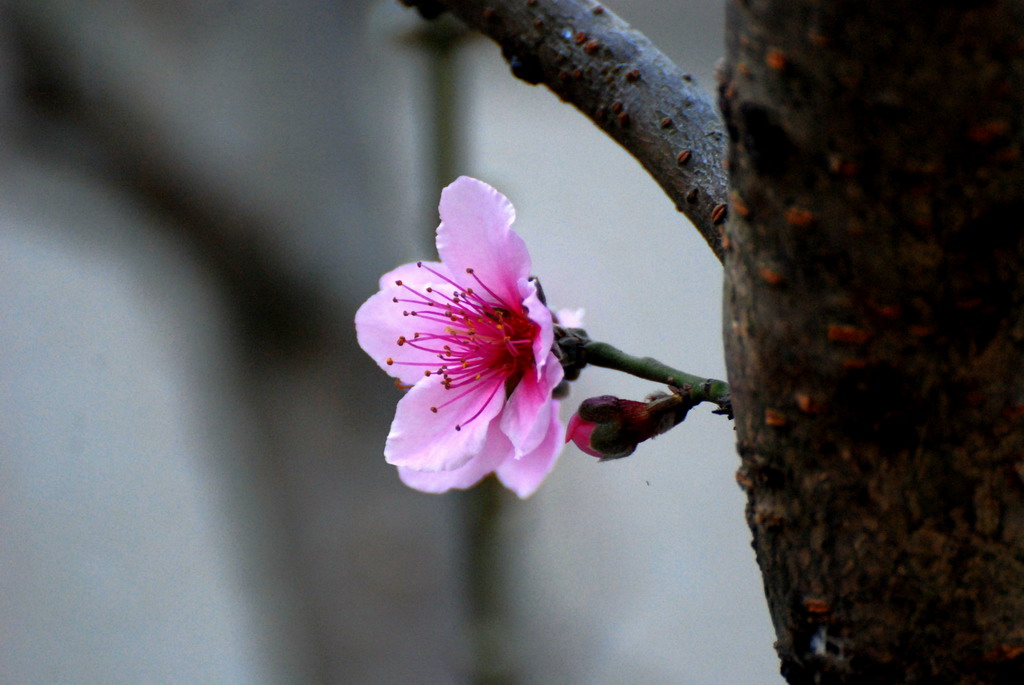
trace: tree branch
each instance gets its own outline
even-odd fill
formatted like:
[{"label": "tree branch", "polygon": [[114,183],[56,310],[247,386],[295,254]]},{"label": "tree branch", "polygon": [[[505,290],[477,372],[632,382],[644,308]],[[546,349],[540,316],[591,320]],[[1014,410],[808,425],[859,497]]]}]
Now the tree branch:
[{"label": "tree branch", "polygon": [[[724,168],[725,136],[722,122],[708,94],[642,35],[608,10],[585,0],[488,0],[486,6],[478,0],[428,0],[431,6],[443,5],[466,24],[499,43],[514,75],[532,84],[543,83],[565,101],[574,105],[636,158],[698,230],[720,260],[724,257],[719,227],[725,219],[727,184]],[[427,0],[403,0],[406,4],[422,6]]]}]

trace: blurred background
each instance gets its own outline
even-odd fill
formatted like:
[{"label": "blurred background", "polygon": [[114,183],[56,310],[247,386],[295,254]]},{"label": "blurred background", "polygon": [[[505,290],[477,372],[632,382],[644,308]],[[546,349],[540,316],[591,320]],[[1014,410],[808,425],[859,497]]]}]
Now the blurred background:
[{"label": "blurred background", "polygon": [[[352,317],[383,271],[430,255],[443,169],[478,176],[509,196],[552,307],[584,307],[591,336],[701,375],[724,377],[720,311],[721,269],[710,250],[634,160],[550,92],[513,79],[493,43],[425,22],[393,0],[80,0],[1,0],[0,10],[0,667],[2,683],[471,683],[476,626],[471,619],[466,522],[470,494],[428,495],[406,489],[382,458],[383,444],[398,396],[392,383],[356,346]],[[771,628],[743,514],[731,424],[700,407],[678,429],[641,447],[632,458],[602,465],[569,445],[541,491],[526,501],[505,497],[495,534],[502,577],[493,589],[501,616],[495,644],[502,671],[524,683],[779,683]],[[612,7],[711,89],[711,69],[723,50],[719,1],[632,0]],[[603,369],[587,369],[564,409],[599,393],[640,399],[656,387]]]}]

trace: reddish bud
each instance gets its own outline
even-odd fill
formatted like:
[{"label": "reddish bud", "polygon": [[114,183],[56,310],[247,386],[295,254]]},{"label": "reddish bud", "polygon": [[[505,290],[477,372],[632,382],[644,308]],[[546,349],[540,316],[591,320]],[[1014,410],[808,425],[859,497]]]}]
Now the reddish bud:
[{"label": "reddish bud", "polygon": [[648,402],[633,401],[606,395],[585,399],[568,423],[565,442],[573,441],[583,452],[604,460],[621,458],[631,455],[639,443],[664,432],[681,421],[690,407],[680,395],[662,395],[650,398]]}]

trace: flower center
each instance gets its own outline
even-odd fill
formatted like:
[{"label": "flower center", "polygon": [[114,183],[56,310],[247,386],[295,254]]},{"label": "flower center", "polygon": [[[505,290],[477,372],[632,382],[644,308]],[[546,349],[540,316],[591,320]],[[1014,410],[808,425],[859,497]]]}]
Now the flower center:
[{"label": "flower center", "polygon": [[400,364],[425,367],[425,377],[436,375],[446,390],[456,390],[455,396],[430,410],[435,413],[469,394],[487,392],[485,397],[470,418],[455,426],[456,431],[479,416],[497,392],[502,389],[510,393],[527,369],[535,364],[532,345],[540,326],[528,318],[526,307],[520,302],[507,302],[484,283],[471,267],[465,272],[479,288],[466,287],[419,261],[418,266],[453,287],[449,295],[430,286],[419,290],[399,280],[395,283],[412,294],[409,298],[394,297],[393,302],[412,306],[403,311],[403,316],[416,318],[424,322],[422,329],[399,337],[396,344],[435,354],[439,362],[416,362],[387,359],[387,365]]}]

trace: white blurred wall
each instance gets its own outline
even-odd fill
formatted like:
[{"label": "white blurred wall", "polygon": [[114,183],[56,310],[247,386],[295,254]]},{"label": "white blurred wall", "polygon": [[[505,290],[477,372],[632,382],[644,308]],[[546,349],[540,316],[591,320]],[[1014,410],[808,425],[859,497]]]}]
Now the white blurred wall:
[{"label": "white blurred wall", "polygon": [[[383,270],[416,257],[423,198],[436,203],[438,188],[423,188],[423,62],[413,45],[394,36],[409,11],[367,2],[220,2],[11,0],[0,8],[0,134],[0,352],[0,682],[463,683],[467,660],[457,496],[429,496],[404,489],[380,455],[394,397],[389,383],[354,346],[350,317]],[[768,616],[743,514],[730,424],[700,408],[683,425],[624,460],[602,465],[571,447],[535,498],[510,505],[506,521],[510,650],[526,683],[779,683]],[[550,92],[513,80],[493,44],[467,43],[459,62],[466,101],[467,168],[511,197],[551,304],[585,308],[591,336],[697,373],[723,377],[720,308],[721,270],[708,248],[634,160]],[[614,8],[711,87],[709,73],[720,52],[720,3],[633,1]],[[573,388],[573,400],[604,393],[641,398],[655,387],[593,368]]]},{"label": "white blurred wall", "polygon": [[[2,538],[0,542],[0,680],[6,683],[135,682],[271,682],[304,668],[294,654],[293,596],[274,583],[252,537],[279,541],[281,534],[247,497],[258,449],[235,402],[223,400],[232,383],[228,369],[234,357],[221,303],[208,279],[184,253],[134,210],[68,174],[46,173],[8,163],[0,203],[0,375],[0,469]],[[254,525],[235,527],[223,510],[232,504],[244,505]],[[274,613],[254,611],[249,593],[259,593]],[[255,563],[266,571],[248,579],[245,568]]]}]

